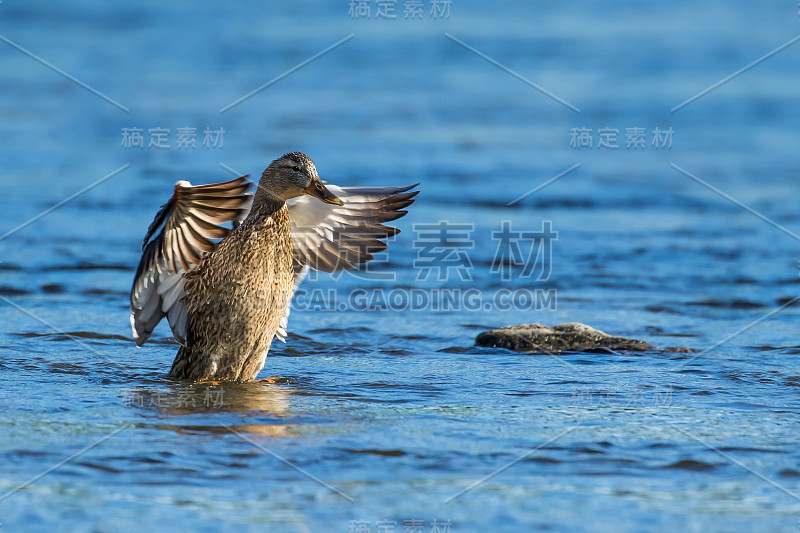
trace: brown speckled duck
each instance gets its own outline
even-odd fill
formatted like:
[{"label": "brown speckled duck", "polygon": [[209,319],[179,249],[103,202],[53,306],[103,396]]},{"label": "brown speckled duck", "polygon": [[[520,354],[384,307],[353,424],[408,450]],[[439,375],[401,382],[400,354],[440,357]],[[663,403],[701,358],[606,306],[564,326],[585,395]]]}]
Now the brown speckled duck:
[{"label": "brown speckled duck", "polygon": [[161,319],[166,316],[175,338],[181,343],[169,375],[175,379],[252,381],[262,369],[274,336],[285,342],[288,316],[292,295],[309,268],[330,272],[353,269],[387,247],[383,240],[400,231],[383,223],[403,217],[418,191],[411,191],[416,185],[405,187],[339,187],[323,184],[310,157],[295,151],[274,160],[263,173],[254,195],[247,192],[251,185],[246,176],[227,182],[195,186],[186,181],[177,181],[172,198],[161,207],[145,236],[142,255],[131,291],[131,323],[136,344],[141,347]]}]

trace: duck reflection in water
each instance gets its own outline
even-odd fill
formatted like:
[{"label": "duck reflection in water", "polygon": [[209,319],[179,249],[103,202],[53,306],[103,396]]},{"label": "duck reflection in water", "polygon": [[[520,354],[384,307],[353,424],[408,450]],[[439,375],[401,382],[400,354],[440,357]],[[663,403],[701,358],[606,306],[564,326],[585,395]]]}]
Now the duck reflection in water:
[{"label": "duck reflection in water", "polygon": [[[296,391],[285,384],[257,382],[251,383],[227,382],[215,385],[209,384],[170,383],[167,388],[157,390],[140,388],[127,391],[120,397],[126,407],[151,411],[153,418],[159,419],[152,427],[180,432],[242,433],[272,436],[290,436],[292,424],[280,423],[287,416],[290,397]],[[226,417],[231,414],[247,416],[246,423],[242,423],[242,416]],[[212,420],[204,415],[214,415]],[[182,417],[180,423],[173,422]]]}]

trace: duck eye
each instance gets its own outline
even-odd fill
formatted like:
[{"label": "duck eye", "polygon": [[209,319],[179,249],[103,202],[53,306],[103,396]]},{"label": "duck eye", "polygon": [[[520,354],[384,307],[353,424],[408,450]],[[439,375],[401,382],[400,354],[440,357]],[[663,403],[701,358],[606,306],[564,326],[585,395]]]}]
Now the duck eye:
[{"label": "duck eye", "polygon": [[322,190],[323,188],[321,184],[320,183],[316,183],[315,186],[318,190]]},{"label": "duck eye", "polygon": [[300,168],[298,166],[294,166],[293,169],[293,171],[298,172],[300,171]]}]

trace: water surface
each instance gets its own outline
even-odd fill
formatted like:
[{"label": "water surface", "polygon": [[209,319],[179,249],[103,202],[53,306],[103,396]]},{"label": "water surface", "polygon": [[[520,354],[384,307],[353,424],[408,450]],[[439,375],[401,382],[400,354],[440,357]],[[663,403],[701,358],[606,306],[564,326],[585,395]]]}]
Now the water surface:
[{"label": "water surface", "polygon": [[[0,233],[5,233],[126,164],[124,170],[0,242],[0,372],[3,412],[0,445],[0,522],[5,531],[250,530],[318,532],[413,527],[459,531],[796,531],[800,513],[797,305],[775,310],[798,295],[797,61],[800,48],[791,46],[673,114],[670,109],[798,35],[797,5],[732,2],[609,5],[452,2],[449,20],[432,19],[426,2],[423,20],[405,20],[401,1],[392,20],[351,19],[347,2],[200,6],[189,2],[118,5],[87,0],[61,5],[4,2],[0,7],[0,34],[125,106],[127,113],[3,42],[0,102]],[[477,290],[488,302],[501,288],[557,290],[556,309],[360,310],[294,309],[288,344],[274,346],[261,377],[283,376],[284,382],[211,386],[175,383],[165,378],[176,348],[164,323],[141,350],[130,339],[127,296],[145,229],[178,178],[202,184],[232,178],[230,171],[259,175],[270,160],[292,149],[310,154],[324,178],[343,185],[421,184],[421,193],[377,272],[392,273],[394,280],[322,275],[303,289],[331,291],[344,303],[355,290]],[[696,353],[524,355],[472,347],[477,332],[511,323],[576,321],[662,346],[686,346]],[[490,272],[497,244],[491,237],[505,219],[521,230],[537,230],[548,220],[557,234],[547,281]],[[472,225],[469,280],[450,270],[446,280],[418,281],[415,225],[443,222]],[[580,109],[578,114],[446,37],[445,31]],[[354,38],[225,112],[219,110],[352,33]],[[597,148],[600,128],[619,129],[619,150]],[[590,128],[593,149],[570,147],[572,128]],[[145,147],[124,148],[122,128],[142,128]],[[625,149],[627,128],[646,129],[644,149]],[[177,148],[178,128],[196,128],[196,148]],[[149,129],[169,129],[167,150],[149,146]],[[508,203],[578,163],[580,167],[510,207]],[[653,129],[673,129],[672,147],[652,146]],[[204,147],[204,129],[224,130],[222,147]],[[709,184],[784,228],[776,228],[698,181]],[[512,465],[467,492],[460,492],[514,461]],[[62,464],[14,493],[20,485]]]}]

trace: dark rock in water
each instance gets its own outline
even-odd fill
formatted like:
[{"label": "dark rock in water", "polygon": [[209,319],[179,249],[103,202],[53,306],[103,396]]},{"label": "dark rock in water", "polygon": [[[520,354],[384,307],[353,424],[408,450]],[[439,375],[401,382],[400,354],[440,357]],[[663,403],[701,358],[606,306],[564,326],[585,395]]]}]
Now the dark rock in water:
[{"label": "dark rock in water", "polygon": [[[658,350],[652,345],[643,341],[614,336],[581,323],[565,323],[551,328],[541,324],[530,324],[509,326],[480,333],[476,339],[476,345],[486,347],[497,347],[522,352],[534,353],[587,352],[645,351]],[[672,349],[668,351],[692,351],[688,349]]]},{"label": "dark rock in water", "polygon": [[680,347],[668,346],[670,347],[665,347],[659,350],[660,352],[673,353],[694,353],[695,350],[685,347]]}]

